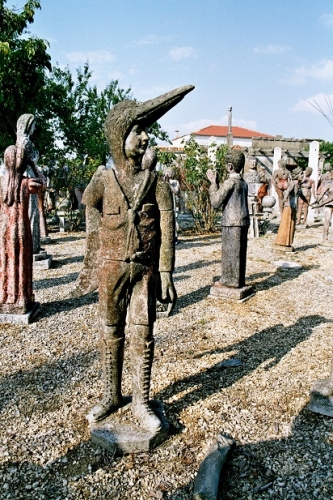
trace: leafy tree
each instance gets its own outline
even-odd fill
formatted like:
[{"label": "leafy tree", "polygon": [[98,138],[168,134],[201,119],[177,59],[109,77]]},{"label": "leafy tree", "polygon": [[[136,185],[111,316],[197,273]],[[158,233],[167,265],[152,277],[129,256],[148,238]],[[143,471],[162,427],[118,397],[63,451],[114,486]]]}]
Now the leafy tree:
[{"label": "leafy tree", "polygon": [[158,148],[156,148],[157,156],[157,161],[162,165],[166,167],[168,167],[174,164],[175,164],[176,160],[177,157],[175,153],[164,150],[162,150]]},{"label": "leafy tree", "polygon": [[333,142],[326,142],[324,141],[320,143],[320,153],[325,153],[326,158],[325,163],[331,163],[332,166],[333,164]]},{"label": "leafy tree", "polygon": [[226,176],[225,157],[228,147],[223,145],[216,149],[214,155],[209,155],[207,150],[196,142],[192,137],[184,146],[184,154],[179,157],[177,167],[181,181],[186,189],[187,195],[187,206],[194,219],[197,232],[208,231],[214,231],[218,213],[211,206],[208,192],[210,184],[206,175],[208,169],[216,169],[219,175],[220,182],[224,180]]},{"label": "leafy tree", "polygon": [[[36,10],[41,8],[41,2],[37,0],[25,0],[24,6],[19,9],[5,7],[7,0],[0,0],[0,156],[8,145],[16,140],[16,123],[19,116],[24,113],[33,113],[36,117],[36,129],[33,139],[40,154],[40,164],[56,163],[60,167],[65,165],[69,168],[64,172],[59,169],[59,183],[69,183],[63,188],[72,190],[75,185],[87,183],[98,165],[106,162],[109,152],[103,130],[105,118],[110,108],[124,99],[131,98],[131,89],[124,90],[120,88],[117,80],[110,82],[102,92],[91,84],[91,72],[88,62],[73,75],[68,68],[62,69],[58,66],[51,68],[50,57],[47,52],[48,46],[47,42],[35,36],[31,36],[28,30],[29,25],[33,23]],[[152,136],[151,145],[156,144],[156,139],[167,140],[167,135],[156,122],[150,129]]]},{"label": "leafy tree", "polygon": [[7,146],[16,140],[16,123],[19,116],[24,113],[34,113],[41,104],[42,96],[40,92],[45,82],[46,70],[51,70],[50,56],[47,52],[48,46],[46,41],[34,36],[29,36],[28,26],[33,23],[36,10],[41,8],[41,2],[36,0],[27,0],[21,9],[6,8],[7,0],[0,0],[0,131],[0,152],[2,153]]},{"label": "leafy tree", "polygon": [[104,90],[98,92],[97,87],[90,84],[92,73],[87,62],[82,69],[78,68],[75,80],[68,67],[63,69],[57,66],[53,68],[53,72],[47,80],[44,90],[50,104],[46,112],[54,118],[49,122],[53,128],[54,137],[58,142],[58,156],[78,158],[82,161],[86,157],[92,159],[96,164],[105,163],[109,153],[103,130],[104,121],[110,108],[125,98],[131,98],[130,89],[124,90],[120,88],[116,80],[109,83]]},{"label": "leafy tree", "polygon": [[166,131],[163,131],[159,123],[157,122],[156,122],[148,128],[149,142],[149,146],[152,147],[157,146],[157,139],[171,144],[171,142],[168,135]]}]

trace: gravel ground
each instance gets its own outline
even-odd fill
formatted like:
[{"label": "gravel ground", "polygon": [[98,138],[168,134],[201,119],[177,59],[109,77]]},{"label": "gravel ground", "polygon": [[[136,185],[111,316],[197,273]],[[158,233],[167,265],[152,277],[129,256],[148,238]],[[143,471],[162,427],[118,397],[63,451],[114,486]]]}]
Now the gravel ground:
[{"label": "gravel ground", "polygon": [[[0,325],[1,339],[0,495],[0,499],[190,499],[197,470],[209,447],[220,431],[236,439],[236,446],[222,476],[222,499],[328,499],[333,497],[333,420],[310,412],[307,408],[310,388],[315,380],[328,376],[333,346],[332,319],[333,250],[319,246],[323,227],[319,225],[296,232],[294,245],[297,251],[286,259],[301,264],[302,268],[281,270],[273,262],[287,258],[273,250],[274,233],[249,241],[247,283],[255,285],[256,295],[246,302],[234,304],[208,297],[212,280],[220,275],[220,238],[218,234],[205,236],[181,235],[174,276],[179,298],[175,312],[171,318],[158,320],[155,327],[156,348],[152,379],[152,396],[164,402],[171,430],[169,439],[154,452],[118,457],[90,443],[85,415],[101,395],[102,387],[97,322],[97,293],[78,299],[66,299],[82,265],[85,233],[52,234],[52,243],[46,248],[55,258],[51,270],[35,272],[36,299],[41,305],[36,321],[28,326]],[[130,377],[126,355],[123,394],[130,394]],[[222,362],[230,359],[241,361],[225,368]]]}]

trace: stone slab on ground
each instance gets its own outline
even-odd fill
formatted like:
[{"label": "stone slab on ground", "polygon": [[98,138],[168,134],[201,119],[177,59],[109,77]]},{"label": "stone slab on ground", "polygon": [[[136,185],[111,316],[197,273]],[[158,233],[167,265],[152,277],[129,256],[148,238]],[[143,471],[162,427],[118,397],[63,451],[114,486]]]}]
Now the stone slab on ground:
[{"label": "stone slab on ground", "polygon": [[39,303],[35,303],[32,308],[31,310],[24,314],[15,314],[1,313],[0,316],[0,324],[26,325],[32,322],[33,319],[39,308]]},{"label": "stone slab on ground", "polygon": [[149,401],[151,407],[162,422],[162,428],[156,433],[146,430],[139,426],[134,420],[130,412],[130,408],[131,404],[129,403],[102,421],[97,423],[90,423],[90,433],[92,442],[112,452],[120,454],[127,454],[152,451],[151,450],[159,445],[168,438],[169,425],[164,412],[164,406],[160,401]]},{"label": "stone slab on ground", "polygon": [[247,300],[252,297],[255,293],[254,289],[250,284],[241,288],[233,288],[225,286],[214,286],[210,288],[210,293],[209,298],[218,298],[223,299],[240,302]]},{"label": "stone slab on ground", "polygon": [[53,257],[52,255],[48,255],[42,259],[41,259],[33,261],[33,269],[50,269],[52,263]]},{"label": "stone slab on ground", "polygon": [[289,253],[294,252],[294,247],[292,246],[286,246],[274,244],[273,248],[278,251]]},{"label": "stone slab on ground", "polygon": [[302,265],[294,262],[288,261],[284,261],[280,260],[278,261],[274,261],[274,266],[275,264],[278,268],[289,269],[301,269],[302,267]]},{"label": "stone slab on ground", "polygon": [[333,380],[329,378],[317,380],[313,386],[310,394],[310,398],[309,409],[314,412],[326,416],[333,417]]}]

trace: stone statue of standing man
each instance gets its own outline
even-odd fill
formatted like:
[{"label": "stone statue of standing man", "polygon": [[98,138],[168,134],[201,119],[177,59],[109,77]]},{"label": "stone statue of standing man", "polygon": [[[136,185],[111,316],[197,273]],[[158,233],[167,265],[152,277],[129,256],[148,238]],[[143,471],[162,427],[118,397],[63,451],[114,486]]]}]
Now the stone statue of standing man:
[{"label": "stone statue of standing man", "polygon": [[101,421],[117,410],[123,404],[121,387],[126,323],[130,334],[130,363],[132,379],[132,400],[131,411],[142,429],[157,433],[163,425],[149,402],[149,390],[154,347],[153,328],[156,317],[156,296],[162,302],[175,304],[176,294],[172,278],[174,263],[174,210],[172,196],[169,185],[150,168],[145,168],[142,161],[148,145],[147,128],[183,99],[194,87],[190,85],[175,90],[140,104],[131,100],[126,100],[114,106],[107,115],[104,130],[114,164],[112,168],[98,170],[85,190],[82,201],[88,209],[98,210],[101,214],[99,233],[99,313],[104,381],[104,395],[88,416],[88,420],[92,423]]},{"label": "stone statue of standing man", "polygon": [[241,175],[245,162],[245,155],[239,150],[231,149],[226,156],[226,162],[229,178],[220,185],[218,179],[217,172],[210,170],[207,171],[207,176],[211,184],[209,191],[210,199],[212,206],[216,209],[222,209],[222,217],[221,221],[222,231],[222,261],[221,278],[215,283],[210,292],[211,296],[241,300],[253,294],[253,290],[251,286],[246,286],[245,282],[247,251],[248,229],[250,223],[248,205],[248,185]]}]

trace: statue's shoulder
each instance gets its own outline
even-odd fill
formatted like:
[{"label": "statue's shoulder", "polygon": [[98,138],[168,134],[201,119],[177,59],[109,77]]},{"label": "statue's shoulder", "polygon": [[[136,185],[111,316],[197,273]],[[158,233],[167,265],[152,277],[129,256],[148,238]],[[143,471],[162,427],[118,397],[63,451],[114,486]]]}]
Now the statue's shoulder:
[{"label": "statue's shoulder", "polygon": [[108,169],[103,165],[99,165],[92,178],[93,179],[95,179],[104,178],[109,169]]},{"label": "statue's shoulder", "polygon": [[106,175],[108,171],[105,166],[101,165],[97,169],[93,175],[89,183],[85,189],[83,195],[82,199],[82,203],[88,206],[94,206],[98,200],[102,199],[104,191],[105,186],[107,182]]}]

